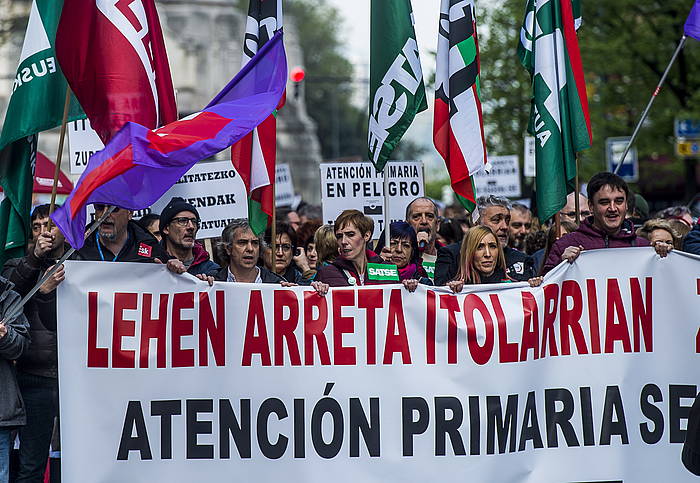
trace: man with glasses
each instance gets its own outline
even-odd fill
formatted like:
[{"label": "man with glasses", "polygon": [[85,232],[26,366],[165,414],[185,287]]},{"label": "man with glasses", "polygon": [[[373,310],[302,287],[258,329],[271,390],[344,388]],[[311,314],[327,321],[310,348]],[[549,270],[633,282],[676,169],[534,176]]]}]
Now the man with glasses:
[{"label": "man with glasses", "polygon": [[[100,226],[85,242],[84,246],[74,254],[73,258],[79,260],[118,262],[135,262],[166,263],[172,258],[158,243],[157,239],[131,219],[132,215],[131,211],[116,207],[105,219]],[[100,218],[109,207],[103,204],[94,204],[96,218]],[[171,271],[176,271],[170,266]]]},{"label": "man with glasses", "polygon": [[[565,206],[559,212],[561,221],[568,221],[572,223],[576,223],[575,193],[571,193],[567,195]],[[583,193],[579,193],[579,201],[580,219],[583,220],[592,215],[592,213],[589,208],[588,199]]]},{"label": "man with glasses", "polygon": [[162,236],[161,245],[168,253],[182,262],[189,273],[193,275],[203,274],[207,275],[220,270],[219,265],[212,261],[209,254],[201,244],[196,241],[196,236],[200,226],[200,217],[195,207],[180,197],[173,197],[163,211],[161,212],[159,230]]}]

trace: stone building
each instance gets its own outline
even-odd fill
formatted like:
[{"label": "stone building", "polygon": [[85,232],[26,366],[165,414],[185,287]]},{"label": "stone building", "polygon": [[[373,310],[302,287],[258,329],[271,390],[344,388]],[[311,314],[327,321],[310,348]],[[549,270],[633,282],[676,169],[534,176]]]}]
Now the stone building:
[{"label": "stone building", "polygon": [[[246,14],[234,6],[235,0],[156,0],[167,49],[180,115],[187,115],[204,107],[213,97],[240,69]],[[295,189],[305,201],[316,204],[320,203],[319,163],[322,158],[315,125],[306,112],[303,89],[298,97],[293,95],[294,89],[289,82],[287,101],[278,116],[277,162],[290,164]],[[30,0],[0,0],[0,104],[0,115],[4,116],[22,44],[26,22],[31,4]],[[287,16],[285,20],[285,44],[289,68],[303,65],[303,58],[293,17]],[[58,143],[58,130],[40,135],[40,150],[55,160]],[[231,156],[227,150],[216,156],[225,160]],[[64,150],[64,170],[68,172],[66,158]]]}]

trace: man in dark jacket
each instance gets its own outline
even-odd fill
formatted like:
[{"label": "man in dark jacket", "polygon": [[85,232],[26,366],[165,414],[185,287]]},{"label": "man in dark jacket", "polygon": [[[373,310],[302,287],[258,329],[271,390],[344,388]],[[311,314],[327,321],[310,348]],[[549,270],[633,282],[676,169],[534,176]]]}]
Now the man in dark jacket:
[{"label": "man in dark jacket", "polygon": [[[55,311],[55,287],[63,276],[62,268],[24,305],[24,313],[30,324],[31,345],[16,362],[18,384],[25,404],[28,423],[19,430],[20,446],[19,461],[15,483],[42,482],[46,466],[53,429],[58,407],[56,316]],[[33,240],[30,251],[25,257],[8,260],[3,269],[3,276],[13,283],[15,291],[21,296],[26,295],[38,281],[41,274],[51,267],[65,252],[64,237],[55,225],[50,232],[47,231],[49,220],[49,205],[40,205],[33,210],[31,217]]]},{"label": "man in dark jacket", "polygon": [[[135,262],[158,262],[165,263],[172,258],[159,244],[156,238],[131,219],[132,215],[131,211],[120,208],[116,208],[104,221],[100,226],[85,242],[84,246],[74,254],[72,258],[77,260]],[[108,207],[102,204],[95,204],[95,216],[99,218]]]},{"label": "man in dark jacket", "polygon": [[12,445],[11,435],[13,430],[25,424],[26,418],[23,401],[15,377],[14,361],[19,358],[29,345],[29,323],[22,312],[5,320],[6,315],[13,305],[19,301],[19,295],[12,290],[12,284],[0,277],[0,439],[0,483],[6,483],[9,478],[9,458]]},{"label": "man in dark jacket", "polygon": [[[476,201],[479,212],[478,224],[490,227],[496,235],[504,251],[506,266],[506,275],[511,279],[517,281],[526,281],[535,276],[531,258],[524,254],[507,246],[509,237],[509,230],[511,203],[505,198],[491,195],[487,197],[481,197]],[[435,272],[435,285],[444,285],[455,278],[458,272],[461,246],[461,242],[439,248]]]},{"label": "man in dark jacket", "polygon": [[[593,176],[587,186],[589,210],[593,213],[590,217],[584,220],[576,231],[565,235],[554,243],[543,268],[545,274],[564,260],[573,263],[583,250],[606,248],[614,248],[648,246],[649,241],[636,235],[632,222],[626,219],[627,208],[628,186],[622,178],[612,173],[604,172]],[[659,256],[666,256],[673,246],[663,243],[658,243],[654,246]]]},{"label": "man in dark jacket", "polygon": [[683,251],[689,253],[693,254],[700,255],[700,219],[686,236],[683,243]]},{"label": "man in dark jacket", "polygon": [[232,220],[223,230],[219,247],[219,255],[221,259],[226,261],[227,265],[219,269],[214,275],[215,280],[220,281],[254,283],[281,283],[285,280],[264,267],[257,266],[262,241],[260,237],[254,234],[246,218]]},{"label": "man in dark jacket", "polygon": [[162,235],[161,244],[169,254],[180,260],[191,275],[208,274],[218,271],[220,267],[210,259],[209,254],[202,245],[196,242],[196,236],[200,226],[200,219],[199,214],[195,207],[180,197],[173,197],[163,211],[161,212],[159,230]]}]

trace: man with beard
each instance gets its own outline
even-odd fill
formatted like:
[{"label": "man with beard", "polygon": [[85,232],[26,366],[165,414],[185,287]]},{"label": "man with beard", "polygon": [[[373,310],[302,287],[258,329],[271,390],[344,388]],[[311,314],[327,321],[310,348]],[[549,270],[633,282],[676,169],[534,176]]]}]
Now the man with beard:
[{"label": "man with beard", "polygon": [[412,201],[406,208],[406,222],[410,224],[416,232],[417,236],[419,251],[422,261],[422,265],[429,277],[433,280],[435,271],[435,265],[437,258],[437,250],[442,246],[437,240],[438,214],[438,209],[434,202],[428,198],[420,197]]},{"label": "man with beard", "polygon": [[[479,214],[478,224],[488,226],[493,231],[504,251],[506,266],[506,274],[509,279],[515,281],[526,281],[535,276],[531,258],[524,254],[507,246],[509,229],[511,204],[506,198],[491,195],[487,197],[483,196],[477,199],[477,207]],[[439,249],[437,259],[435,273],[435,285],[444,285],[449,281],[454,279],[457,274],[459,266],[459,258],[461,246],[460,242]]]},{"label": "man with beard", "polygon": [[[581,221],[579,228],[575,231],[567,234],[555,242],[552,248],[543,268],[543,273],[546,273],[563,261],[574,262],[583,250],[606,248],[615,248],[645,246],[649,245],[648,240],[636,235],[633,223],[626,218],[629,189],[626,183],[621,177],[609,172],[602,172],[593,176],[587,185],[588,207],[592,215]],[[654,245],[655,250],[661,257],[665,257],[672,248],[670,244],[661,242]]]},{"label": "man with beard", "polygon": [[219,265],[210,260],[210,255],[200,243],[196,242],[196,237],[200,224],[200,217],[195,207],[180,197],[173,197],[160,215],[160,221],[159,230],[162,235],[161,245],[168,253],[182,262],[189,273],[193,275],[206,274],[212,274],[220,269]]},{"label": "man with beard", "polygon": [[[161,247],[155,237],[132,220],[132,211],[117,207],[106,218],[95,232],[85,240],[84,246],[74,254],[73,258],[77,260],[103,261],[110,262],[135,262],[164,263],[173,258]],[[109,207],[103,204],[95,204],[95,217],[99,219]],[[177,264],[170,262],[173,266]],[[184,265],[182,269],[184,273]]]},{"label": "man with beard", "polygon": [[513,203],[510,210],[509,235],[509,247],[521,252],[525,252],[525,239],[530,232],[532,225],[532,213],[525,205],[518,203]]}]

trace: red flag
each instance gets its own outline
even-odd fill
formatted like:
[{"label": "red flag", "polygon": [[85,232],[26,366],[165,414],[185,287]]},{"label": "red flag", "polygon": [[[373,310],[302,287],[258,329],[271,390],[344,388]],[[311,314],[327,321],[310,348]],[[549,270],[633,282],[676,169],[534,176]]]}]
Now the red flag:
[{"label": "red flag", "polygon": [[56,50],[59,63],[73,92],[88,116],[92,126],[105,144],[129,120],[150,128],[155,128],[177,120],[177,113],[171,76],[161,29],[154,0],[65,0],[56,38]]}]

